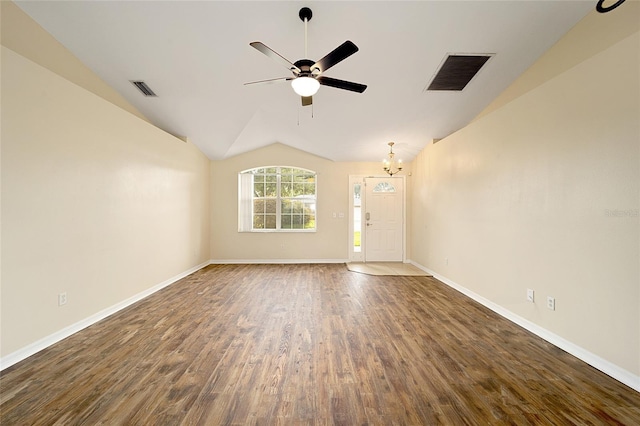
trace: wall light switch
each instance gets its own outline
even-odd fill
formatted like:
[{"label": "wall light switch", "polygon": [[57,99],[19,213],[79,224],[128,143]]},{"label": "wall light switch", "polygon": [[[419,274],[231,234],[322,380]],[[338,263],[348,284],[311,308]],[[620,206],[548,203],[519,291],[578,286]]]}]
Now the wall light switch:
[{"label": "wall light switch", "polygon": [[534,302],[534,290],[532,289],[527,289],[527,301],[532,302]]}]

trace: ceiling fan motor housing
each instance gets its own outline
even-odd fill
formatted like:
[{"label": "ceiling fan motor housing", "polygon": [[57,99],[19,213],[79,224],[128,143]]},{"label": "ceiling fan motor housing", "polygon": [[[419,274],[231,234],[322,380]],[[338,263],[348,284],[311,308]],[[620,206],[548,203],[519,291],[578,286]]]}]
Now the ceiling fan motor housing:
[{"label": "ceiling fan motor housing", "polygon": [[310,76],[314,77],[313,72],[315,71],[319,71],[318,67],[313,69],[311,68],[315,63],[315,61],[307,59],[302,59],[297,61],[293,64],[301,71],[298,74],[299,77]]}]

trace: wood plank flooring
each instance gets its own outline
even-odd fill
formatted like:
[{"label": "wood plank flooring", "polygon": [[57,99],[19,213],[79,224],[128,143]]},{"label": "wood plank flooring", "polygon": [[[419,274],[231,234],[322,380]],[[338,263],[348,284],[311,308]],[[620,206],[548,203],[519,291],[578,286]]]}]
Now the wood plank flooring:
[{"label": "wood plank flooring", "polygon": [[3,371],[0,377],[0,422],[4,425],[92,425],[99,424],[156,425],[436,425],[640,424],[640,394],[531,334],[430,277],[381,277],[349,272],[343,264],[302,265],[210,265],[134,305]]}]

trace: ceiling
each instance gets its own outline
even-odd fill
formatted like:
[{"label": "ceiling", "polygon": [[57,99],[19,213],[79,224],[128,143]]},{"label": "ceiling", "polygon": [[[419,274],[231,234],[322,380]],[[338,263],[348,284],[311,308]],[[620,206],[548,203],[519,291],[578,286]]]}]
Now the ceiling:
[{"label": "ceiling", "polygon": [[[314,1],[302,2],[268,1],[249,2],[197,1],[74,1],[16,2],[19,6],[158,127],[174,135],[186,137],[211,159],[219,160],[277,142],[335,161],[380,161],[388,151],[387,143],[394,140],[397,157],[409,162],[431,140],[443,138],[466,125],[575,24],[595,7],[595,1],[475,1]],[[348,39],[361,49],[323,75],[368,85],[363,94],[322,86],[313,99],[313,107],[304,107],[288,82],[248,85],[243,83],[291,75],[287,69],[248,45],[259,40],[292,62],[304,58],[304,24],[297,15],[300,7],[310,7],[314,14],[308,25],[308,58],[316,61]],[[449,53],[494,54],[462,92],[424,91],[445,57]],[[129,81],[143,79],[159,97],[147,99]]]}]

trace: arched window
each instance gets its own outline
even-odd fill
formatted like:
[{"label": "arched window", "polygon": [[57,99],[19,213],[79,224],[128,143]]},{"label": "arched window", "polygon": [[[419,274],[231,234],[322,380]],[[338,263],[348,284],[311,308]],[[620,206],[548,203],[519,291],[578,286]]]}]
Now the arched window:
[{"label": "arched window", "polygon": [[314,171],[299,168],[278,166],[256,168],[244,171],[239,174],[239,210],[238,226],[239,232],[284,231],[316,231],[316,175]]},{"label": "arched window", "polygon": [[374,187],[373,192],[395,192],[395,187],[389,183],[387,182],[383,182],[379,183]]}]

